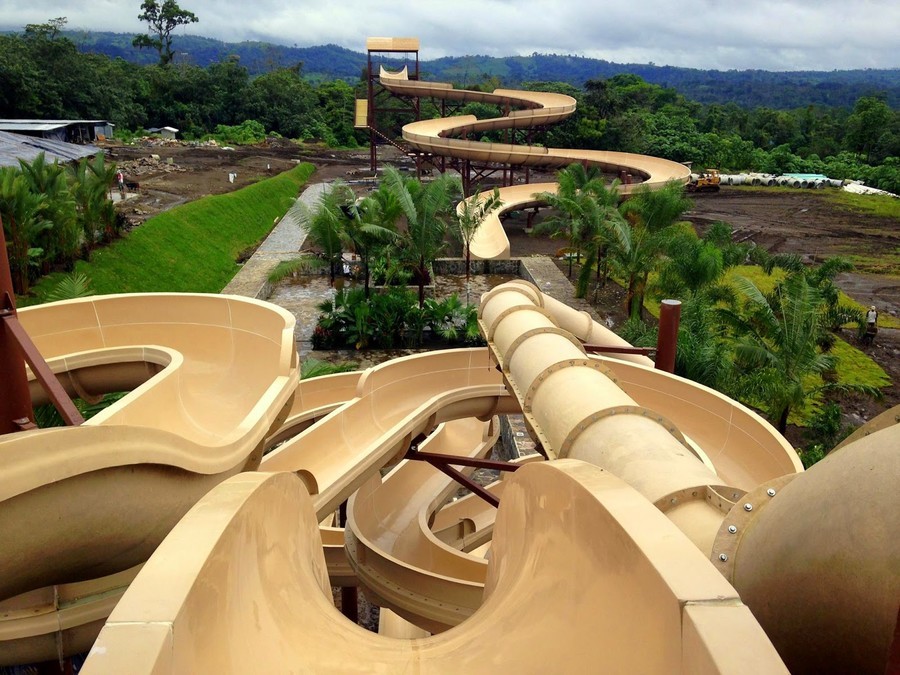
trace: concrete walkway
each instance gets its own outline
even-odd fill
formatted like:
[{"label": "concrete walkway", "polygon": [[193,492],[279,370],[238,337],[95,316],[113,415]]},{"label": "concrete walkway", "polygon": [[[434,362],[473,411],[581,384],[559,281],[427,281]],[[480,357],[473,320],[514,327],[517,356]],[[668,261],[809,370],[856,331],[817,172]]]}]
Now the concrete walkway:
[{"label": "concrete walkway", "polygon": [[314,207],[331,183],[317,183],[307,187],[291,208],[282,218],[242,268],[221,292],[225,294],[231,294],[260,299],[266,299],[272,290],[268,282],[268,275],[280,262],[296,258],[304,244],[307,234],[305,227],[304,207]]}]

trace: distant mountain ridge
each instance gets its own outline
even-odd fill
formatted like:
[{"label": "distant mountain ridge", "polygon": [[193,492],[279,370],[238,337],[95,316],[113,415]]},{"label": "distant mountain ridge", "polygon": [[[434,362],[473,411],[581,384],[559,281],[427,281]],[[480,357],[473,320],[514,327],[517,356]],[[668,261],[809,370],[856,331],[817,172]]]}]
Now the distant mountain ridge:
[{"label": "distant mountain ridge", "polygon": [[[494,57],[484,56],[445,57],[420,63],[423,78],[472,85],[495,76],[506,86],[513,87],[529,81],[558,81],[581,87],[586,80],[608,78],[621,73],[634,73],[650,83],[673,88],[688,98],[703,103],[733,103],[749,108],[761,106],[782,109],[814,105],[851,107],[860,96],[883,94],[891,108],[900,108],[900,69],[778,72],[758,70],[736,71],[705,70],[648,64],[621,64],[578,56],[536,53],[529,56]],[[310,47],[291,47],[260,42],[228,43],[205,37],[188,35],[175,37],[176,60],[205,67],[234,55],[253,75],[302,62],[304,76],[313,80],[341,79],[356,83],[367,64],[367,55],[334,45]],[[64,35],[76,43],[82,51],[100,53],[142,64],[154,63],[157,55],[151,50],[138,50],[131,46],[132,35],[106,32],[64,31]]]}]

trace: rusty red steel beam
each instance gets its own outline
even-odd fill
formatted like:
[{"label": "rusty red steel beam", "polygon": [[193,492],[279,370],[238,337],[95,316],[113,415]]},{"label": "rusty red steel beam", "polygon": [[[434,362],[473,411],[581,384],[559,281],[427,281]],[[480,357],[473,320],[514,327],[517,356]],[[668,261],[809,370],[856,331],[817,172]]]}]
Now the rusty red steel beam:
[{"label": "rusty red steel beam", "polygon": [[[482,499],[495,508],[499,507],[499,499],[491,493],[462,473],[445,463],[435,462],[421,457],[422,461],[426,461],[434,467]],[[416,459],[409,454],[416,455],[415,451],[407,454],[407,458]]]},{"label": "rusty red steel beam", "polygon": [[448,465],[457,465],[503,471],[516,471],[521,466],[501,461],[453,455],[431,453],[415,450],[411,450],[405,457],[407,459],[426,461],[432,464],[440,463]]},{"label": "rusty red steel beam", "polygon": [[657,350],[653,348],[626,347],[585,344],[583,346],[587,353],[602,353],[629,354],[635,354],[648,356]]},{"label": "rusty red steel beam", "polygon": [[[34,415],[29,391],[24,358],[5,322],[0,320],[0,435],[26,430],[34,427]],[[2,219],[0,219],[0,313],[16,315],[15,298]]]},{"label": "rusty red steel beam", "polygon": [[47,393],[51,401],[67,425],[72,426],[77,426],[83,423],[84,419],[56,377],[19,321],[14,311],[5,310],[0,312],[0,318],[18,346],[36,378]]}]

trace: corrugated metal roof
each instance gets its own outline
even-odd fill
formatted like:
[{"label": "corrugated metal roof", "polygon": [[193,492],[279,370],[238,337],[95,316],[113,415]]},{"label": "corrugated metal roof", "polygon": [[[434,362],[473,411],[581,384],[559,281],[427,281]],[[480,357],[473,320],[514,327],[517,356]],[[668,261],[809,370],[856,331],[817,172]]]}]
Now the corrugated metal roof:
[{"label": "corrugated metal roof", "polygon": [[61,126],[73,124],[109,124],[108,120],[71,120],[37,119],[17,119],[5,118],[0,120],[0,124],[51,124],[57,126]]},{"label": "corrugated metal roof", "polygon": [[79,145],[46,139],[31,137],[10,133],[0,130],[0,166],[19,166],[18,159],[30,161],[37,157],[40,152],[44,152],[47,160],[51,162],[55,160],[62,162],[68,162],[73,161],[96,154],[100,150],[96,147],[91,145]]},{"label": "corrugated metal roof", "polygon": [[16,132],[29,131],[49,131],[64,128],[67,124],[47,123],[39,123],[21,122],[11,123],[0,121],[0,131]]}]

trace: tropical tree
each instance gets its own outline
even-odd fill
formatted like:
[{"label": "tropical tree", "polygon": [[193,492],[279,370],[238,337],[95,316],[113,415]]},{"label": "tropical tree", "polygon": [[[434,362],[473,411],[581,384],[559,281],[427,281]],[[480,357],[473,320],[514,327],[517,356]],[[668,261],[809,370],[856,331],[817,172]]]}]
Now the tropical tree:
[{"label": "tropical tree", "polygon": [[742,373],[737,384],[742,392],[765,409],[769,418],[781,433],[785,432],[790,412],[801,407],[811,398],[827,390],[857,391],[879,397],[881,392],[872,387],[824,381],[814,377],[834,370],[837,360],[834,355],[824,352],[821,347],[823,333],[828,331],[824,299],[820,290],[809,284],[804,274],[791,274],[767,297],[749,280],[739,276],[734,283],[747,301],[743,313],[723,313],[737,332],[735,351],[736,363]]},{"label": "tropical tree", "polygon": [[324,191],[312,207],[300,201],[300,209],[305,221],[304,225],[308,236],[312,243],[320,249],[329,266],[330,274],[330,284],[334,286],[337,266],[340,265],[343,248],[342,233],[348,218],[346,211],[347,205],[352,202],[354,196],[350,187],[345,183],[338,181]]},{"label": "tropical tree", "polygon": [[458,226],[458,235],[464,246],[466,279],[466,304],[469,304],[469,290],[471,259],[471,245],[476,234],[490,213],[502,206],[498,187],[489,193],[484,193],[477,190],[474,196],[464,200],[457,206]]},{"label": "tropical tree", "polygon": [[71,193],[75,201],[77,218],[84,234],[84,243],[87,250],[91,251],[98,240],[105,236],[107,240],[111,240],[117,231],[115,206],[110,198],[110,190],[116,171],[115,163],[106,164],[104,153],[99,153],[92,159],[84,158],[74,167],[70,169],[69,180]]},{"label": "tropical tree", "polygon": [[43,250],[44,273],[49,272],[49,263],[61,260],[68,268],[72,265],[83,240],[83,236],[77,219],[76,206],[67,182],[65,169],[56,162],[50,163],[46,162],[44,153],[39,153],[30,163],[20,159],[19,163],[22,174],[32,192],[45,196],[45,218],[52,223],[52,227],[42,230],[34,245]]},{"label": "tropical tree", "polygon": [[[734,372],[731,342],[718,316],[719,306],[733,309],[737,299],[733,287],[724,281],[724,274],[727,269],[744,261],[749,247],[744,244],[732,244],[731,227],[724,223],[714,223],[701,239],[692,231],[678,232],[666,246],[666,255],[655,282],[647,291],[658,299],[675,298],[682,302],[675,366],[675,373],[726,393],[731,393]],[[655,332],[645,346],[656,344]]]},{"label": "tropical tree", "polygon": [[[543,192],[535,196],[556,211],[534,229],[539,233],[549,233],[552,237],[565,236],[569,241],[570,247],[580,261],[580,244],[583,238],[581,231],[582,213],[585,207],[580,201],[585,198],[594,190],[604,186],[601,171],[594,165],[586,166],[580,163],[574,163],[556,173],[557,187],[556,192]],[[572,272],[572,260],[570,256],[569,277]]]},{"label": "tropical tree", "polygon": [[[783,270],[790,275],[803,274],[806,278],[808,283],[821,292],[825,305],[825,321],[832,331],[838,330],[842,326],[849,323],[856,323],[862,331],[864,327],[864,318],[862,310],[841,303],[840,290],[834,280],[837,275],[854,270],[854,265],[849,259],[839,256],[827,257],[820,265],[807,266],[798,254],[784,253],[771,255],[761,249],[753,249],[754,259],[769,275],[777,268]],[[823,336],[822,345],[830,348],[834,344],[835,338],[834,333],[830,331]]]},{"label": "tropical tree", "polygon": [[344,210],[348,217],[341,237],[361,258],[363,266],[365,298],[370,298],[370,256],[374,247],[394,241],[397,237],[396,224],[403,213],[398,198],[382,183],[377,190],[358,201],[350,203]]},{"label": "tropical tree", "polygon": [[627,221],[609,220],[612,235],[609,255],[617,272],[626,279],[626,309],[632,317],[641,317],[645,291],[650,273],[657,268],[669,242],[680,232],[677,224],[679,219],[691,206],[691,202],[684,197],[682,185],[674,182],[660,189],[639,188],[620,208]]},{"label": "tropical tree", "polygon": [[731,240],[731,227],[725,223],[719,222],[713,224],[704,236],[698,238],[693,230],[676,232],[666,245],[666,257],[651,291],[658,298],[668,297],[688,301],[698,301],[710,305],[720,302],[733,302],[735,298],[732,287],[723,282],[725,272],[730,268],[745,261],[750,247],[745,244],[734,244]]},{"label": "tropical tree", "polygon": [[53,224],[44,217],[46,201],[44,196],[31,190],[24,176],[16,168],[2,167],[0,171],[0,220],[4,229],[14,289],[15,293],[22,294],[28,291],[30,283],[29,273],[31,265],[36,263],[42,254],[42,250],[32,244],[39,239],[42,232],[51,228]]},{"label": "tropical tree", "polygon": [[438,256],[445,246],[445,238],[454,200],[462,191],[459,179],[449,174],[444,174],[426,184],[412,178],[404,178],[396,169],[387,168],[383,180],[388,190],[396,196],[406,221],[406,228],[402,235],[402,255],[412,270],[418,287],[419,306],[423,308],[425,297],[424,286],[430,278],[429,265]]},{"label": "tropical tree", "polygon": [[[618,181],[613,181],[611,185],[607,186],[598,167],[575,163],[557,173],[558,187],[556,193],[549,192],[540,194],[539,198],[556,212],[537,227],[537,231],[550,231],[555,235],[566,235],[578,262],[584,254],[585,259],[576,284],[576,297],[585,297],[592,269],[596,269],[598,283],[601,276],[601,259],[603,259],[604,279],[606,273],[605,256],[608,245],[614,238],[611,223],[615,221],[622,222],[622,217],[617,208],[619,203]],[[569,277],[572,272],[572,256],[569,260]]]},{"label": "tropical tree", "polygon": [[144,0],[141,5],[141,12],[138,16],[139,20],[147,23],[148,34],[136,35],[131,44],[138,48],[149,48],[156,49],[159,54],[159,65],[166,66],[172,62],[174,55],[172,48],[172,32],[178,26],[196,22],[198,18],[194,13],[180,8],[175,0],[164,0],[161,4],[155,0]]}]

